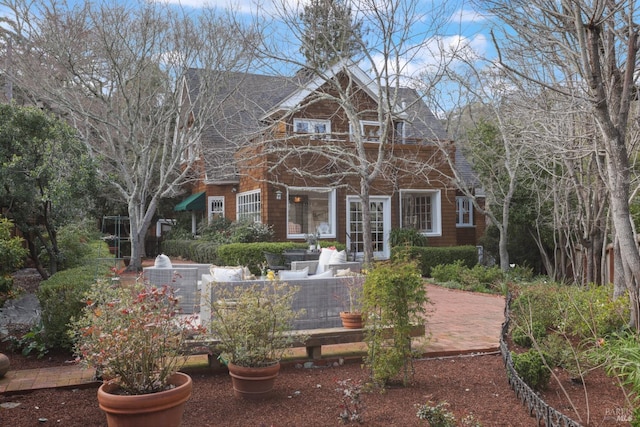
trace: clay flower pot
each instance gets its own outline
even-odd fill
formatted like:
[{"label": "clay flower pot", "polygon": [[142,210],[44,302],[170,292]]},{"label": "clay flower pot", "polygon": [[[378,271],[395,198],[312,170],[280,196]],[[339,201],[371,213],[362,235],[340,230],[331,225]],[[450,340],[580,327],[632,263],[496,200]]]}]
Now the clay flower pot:
[{"label": "clay flower pot", "polygon": [[357,312],[340,312],[340,317],[342,321],[343,328],[354,329],[362,329],[364,326],[364,320],[361,313]]},{"label": "clay flower pot", "polygon": [[267,398],[271,392],[274,386],[275,380],[278,375],[280,368],[280,362],[266,367],[245,367],[236,365],[229,363],[228,365],[229,373],[231,377],[235,396],[241,398],[249,400],[261,400]]},{"label": "clay flower pot", "polygon": [[0,378],[4,377],[5,375],[9,370],[10,366],[10,362],[9,357],[2,353],[0,353]]},{"label": "clay flower pot", "polygon": [[160,392],[140,395],[125,395],[117,394],[119,387],[116,383],[105,383],[98,388],[98,398],[99,406],[106,414],[108,427],[136,427],[143,426],[166,427],[178,427],[181,423],[185,403],[190,398],[192,389],[192,378],[184,373],[177,372],[171,377],[169,382],[174,388]]}]

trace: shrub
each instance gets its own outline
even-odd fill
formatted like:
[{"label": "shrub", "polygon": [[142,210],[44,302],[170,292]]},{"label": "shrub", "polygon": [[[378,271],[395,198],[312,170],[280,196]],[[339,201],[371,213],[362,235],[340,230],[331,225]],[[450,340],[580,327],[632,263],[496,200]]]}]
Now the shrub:
[{"label": "shrub", "polygon": [[57,240],[60,253],[60,262],[57,269],[61,270],[81,266],[89,260],[97,257],[96,249],[99,249],[99,244],[107,245],[100,240],[96,231],[86,222],[80,222],[66,225],[60,228],[57,233]]},{"label": "shrub", "polygon": [[512,356],[514,367],[520,378],[534,390],[543,390],[547,388],[550,378],[551,372],[544,362],[549,356],[533,349],[531,349],[526,352],[520,354],[512,353]]},{"label": "shrub", "polygon": [[444,282],[459,281],[462,274],[463,270],[468,269],[461,260],[457,260],[451,264],[440,264],[432,268],[431,273],[431,277],[438,282]]},{"label": "shrub", "polygon": [[591,284],[585,287],[572,286],[566,290],[567,307],[566,326],[569,333],[574,334],[582,339],[607,336],[624,328],[629,318],[629,298],[627,293],[624,297],[613,298],[613,284],[601,286]]},{"label": "shrub", "polygon": [[478,263],[478,255],[477,248],[473,246],[441,247],[421,247],[411,246],[413,247],[392,248],[391,255],[392,260],[408,258],[417,262],[422,276],[431,277],[432,269],[436,266],[442,264],[451,264],[460,259],[464,265],[470,268]]},{"label": "shrub", "polygon": [[389,238],[389,242],[391,247],[404,247],[402,246],[427,247],[427,240],[426,236],[422,235],[418,230],[407,228],[397,228],[391,230]]},{"label": "shrub", "polygon": [[432,402],[428,402],[423,405],[417,405],[418,409],[417,414],[416,414],[419,419],[428,421],[430,427],[453,427],[457,426],[455,416],[448,409],[449,404],[446,402],[442,402],[435,404]]},{"label": "shrub", "polygon": [[593,361],[597,363],[602,363],[605,367],[608,375],[618,377],[626,387],[627,385],[633,394],[633,400],[635,404],[634,417],[632,425],[640,425],[640,412],[637,407],[637,404],[640,399],[640,339],[636,333],[630,332],[616,334],[605,340],[600,340],[597,346],[590,355]]},{"label": "shrub", "polygon": [[499,267],[487,267],[480,265],[476,265],[470,269],[463,269],[460,279],[463,285],[464,289],[481,292],[492,290],[499,289],[498,285],[504,278],[504,274]]},{"label": "shrub", "polygon": [[10,234],[13,227],[12,222],[6,218],[0,217],[0,258],[3,262],[0,262],[0,306],[1,308],[12,289],[13,280],[10,274],[16,271],[22,266],[27,255],[27,251],[23,246],[23,239],[19,237],[14,237]]},{"label": "shrub", "polygon": [[110,270],[107,265],[87,265],[56,273],[47,280],[42,282],[37,292],[37,296],[41,307],[41,319],[46,335],[46,343],[48,347],[60,347],[66,349],[72,349],[72,343],[68,335],[69,325],[72,318],[79,316],[84,306],[84,296],[96,279],[107,276]]},{"label": "shrub", "polygon": [[533,346],[533,340],[538,342],[547,335],[547,331],[543,324],[534,320],[529,328],[529,324],[523,325],[519,325],[514,328],[512,332],[512,340],[518,345],[529,348]]},{"label": "shrub", "polygon": [[[407,385],[409,381],[409,367],[411,359],[410,334],[412,325],[425,322],[425,307],[428,300],[423,282],[415,263],[411,262],[384,262],[376,265],[366,276],[363,292],[363,311],[366,315],[367,329],[365,335],[368,351],[365,362],[371,373],[373,380],[378,384],[384,386],[394,377],[403,372],[403,384]],[[394,327],[391,336],[384,329],[388,327]]]},{"label": "shrub", "polygon": [[561,296],[564,288],[555,284],[536,284],[517,289],[517,296],[511,305],[512,317],[517,324],[526,324],[531,323],[532,316],[546,329],[558,329],[559,324],[564,316],[564,304]]}]

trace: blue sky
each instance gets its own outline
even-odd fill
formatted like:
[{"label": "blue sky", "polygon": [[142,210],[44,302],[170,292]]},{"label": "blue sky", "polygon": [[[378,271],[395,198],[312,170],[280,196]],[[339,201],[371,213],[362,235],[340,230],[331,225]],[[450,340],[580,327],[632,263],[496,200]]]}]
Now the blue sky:
[{"label": "blue sky", "polygon": [[[417,10],[419,13],[423,13],[433,7],[432,2],[438,5],[445,5],[449,11],[448,18],[449,22],[446,27],[438,29],[437,37],[433,37],[428,44],[428,48],[424,49],[412,58],[412,63],[406,67],[405,72],[411,74],[433,63],[433,52],[441,47],[452,49],[454,46],[458,48],[462,45],[468,46],[480,58],[491,58],[495,56],[495,52],[488,34],[487,20],[480,14],[475,11],[469,1],[461,0],[416,0],[421,3]],[[220,9],[230,9],[247,16],[267,16],[276,14],[275,9],[281,9],[283,5],[292,10],[299,9],[304,2],[293,0],[160,0],[196,10],[204,4]],[[414,29],[417,34],[423,30],[415,25]],[[428,21],[429,17],[425,15],[424,20]],[[427,34],[432,30],[425,28]],[[370,0],[370,4],[376,0]]]}]

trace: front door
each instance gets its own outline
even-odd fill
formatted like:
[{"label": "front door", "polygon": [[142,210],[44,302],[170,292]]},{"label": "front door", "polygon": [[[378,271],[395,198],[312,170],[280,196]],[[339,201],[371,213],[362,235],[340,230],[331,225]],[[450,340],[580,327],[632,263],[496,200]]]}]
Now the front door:
[{"label": "front door", "polygon": [[[391,215],[390,204],[390,198],[386,196],[371,196],[370,201],[371,223],[371,237],[373,248],[373,255],[375,259],[388,259],[390,256],[389,244],[390,222]],[[350,250],[355,251],[357,256],[361,259],[364,253],[363,238],[363,227],[362,204],[361,199],[356,196],[349,196],[347,199],[347,246]]]}]

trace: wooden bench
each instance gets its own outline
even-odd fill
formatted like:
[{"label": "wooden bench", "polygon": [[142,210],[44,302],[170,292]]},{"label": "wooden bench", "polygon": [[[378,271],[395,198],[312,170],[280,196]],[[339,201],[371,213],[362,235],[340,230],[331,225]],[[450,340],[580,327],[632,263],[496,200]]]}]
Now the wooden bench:
[{"label": "wooden bench", "polygon": [[[305,340],[295,341],[291,344],[291,348],[300,347],[305,347],[307,355],[310,359],[319,360],[322,358],[322,346],[327,345],[343,344],[360,342],[364,342],[365,329],[349,329],[341,327],[329,328],[291,331],[292,335],[306,338]],[[187,342],[187,354],[207,354],[209,357],[209,367],[215,366],[215,361],[217,357],[216,348],[218,341],[214,339],[201,340],[196,338]],[[418,337],[425,336],[425,325],[413,325],[409,335],[412,337]],[[391,335],[393,328],[387,328],[384,333]]]}]

